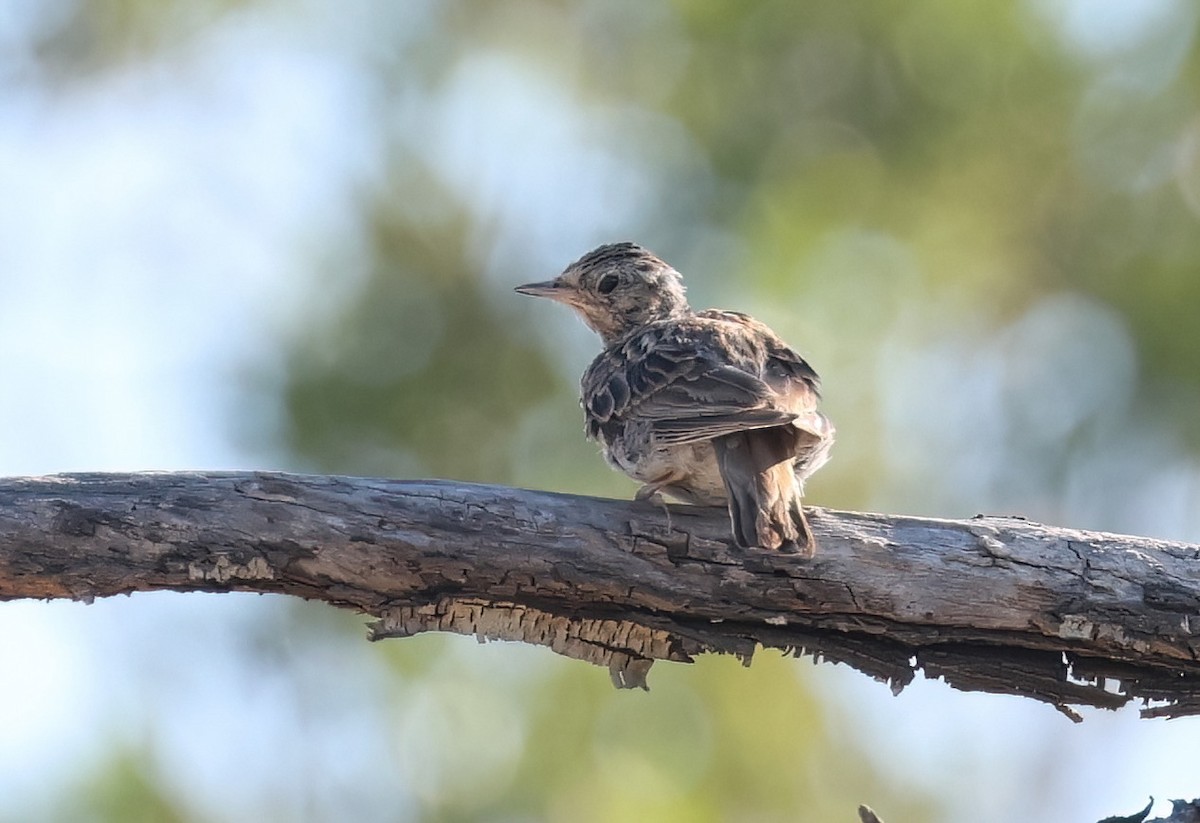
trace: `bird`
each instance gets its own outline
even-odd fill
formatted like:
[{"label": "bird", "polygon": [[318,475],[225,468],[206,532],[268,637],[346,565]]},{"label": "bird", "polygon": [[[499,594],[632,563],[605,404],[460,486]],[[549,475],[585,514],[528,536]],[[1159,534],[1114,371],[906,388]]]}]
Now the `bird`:
[{"label": "bird", "polygon": [[743,549],[758,548],[813,557],[817,545],[802,506],[805,480],[828,460],[836,429],[818,408],[820,394],[818,373],[766,325],[741,312],[691,309],[680,273],[652,252],[630,241],[601,245],[569,265],[554,279],[517,286],[517,293],[545,298],[570,306],[601,339],[604,348],[581,376],[581,397],[587,438],[598,441],[607,463],[642,484],[634,497],[661,502],[663,495],[691,504],[728,507],[734,542]]}]

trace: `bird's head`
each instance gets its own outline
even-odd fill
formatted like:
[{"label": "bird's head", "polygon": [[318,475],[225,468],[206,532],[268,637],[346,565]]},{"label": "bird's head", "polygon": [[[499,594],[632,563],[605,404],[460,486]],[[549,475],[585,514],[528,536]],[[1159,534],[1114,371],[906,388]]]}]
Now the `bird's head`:
[{"label": "bird's head", "polygon": [[608,345],[649,322],[681,316],[689,312],[682,279],[678,272],[651,252],[633,243],[623,242],[598,247],[570,265],[555,279],[516,287],[518,293],[549,298],[572,307],[590,328],[597,332]]}]

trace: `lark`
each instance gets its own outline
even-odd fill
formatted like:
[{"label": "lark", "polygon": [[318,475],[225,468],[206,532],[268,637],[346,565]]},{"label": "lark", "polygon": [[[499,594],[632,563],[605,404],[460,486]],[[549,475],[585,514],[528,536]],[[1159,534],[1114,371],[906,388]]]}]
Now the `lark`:
[{"label": "lark", "polygon": [[817,547],[801,503],[806,479],[827,461],[836,429],[819,409],[819,378],[814,369],[767,326],[743,313],[719,310],[694,311],[689,305],[680,273],[651,252],[631,242],[602,245],[571,264],[556,279],[516,287],[519,293],[548,298],[571,307],[600,337],[605,348],[584,373],[581,388],[587,436],[599,442],[608,464],[641,483],[637,499],[656,499],[661,493],[689,504],[728,506],[734,541],[740,546],[812,555]]}]

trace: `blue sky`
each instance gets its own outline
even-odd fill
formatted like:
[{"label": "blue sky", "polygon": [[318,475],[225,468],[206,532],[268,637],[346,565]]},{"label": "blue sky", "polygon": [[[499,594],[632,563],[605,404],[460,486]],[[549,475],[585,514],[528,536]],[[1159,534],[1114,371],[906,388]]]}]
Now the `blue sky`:
[{"label": "blue sky", "polygon": [[[238,381],[250,366],[268,375],[317,287],[327,302],[344,300],[363,276],[352,197],[380,175],[384,152],[369,124],[379,91],[360,61],[370,57],[370,33],[314,2],[302,14],[286,16],[271,7],[231,17],[176,54],[54,88],[24,81],[21,44],[38,24],[34,3],[0,18],[0,42],[15,44],[0,61],[0,186],[0,387],[0,474],[36,475],[63,471],[280,468],[272,442],[245,443],[244,431],[270,432],[279,410],[248,403]],[[395,697],[379,693],[379,665],[367,644],[312,663],[307,676],[352,708],[305,713],[305,696],[278,677],[245,668],[239,637],[281,622],[282,604],[271,597],[166,595],[126,597],[94,605],[20,602],[0,605],[0,796],[35,815],[67,777],[107,754],[114,738],[154,747],[168,779],[215,819],[245,819],[281,802],[297,770],[334,774],[320,796],[330,809],[356,807],[360,821],[410,814],[414,797],[463,763],[425,759],[401,740],[439,732],[452,715],[437,708],[451,698],[416,687],[389,729],[374,722]],[[796,670],[836,703],[850,733],[870,742],[881,765],[937,792],[951,773],[978,821],[1092,819],[1138,809],[1147,797],[1195,797],[1200,720],[1140,722],[1134,711],[1091,713],[1080,727],[1027,700],[966,695],[923,681],[894,698],[885,686],[843,668],[800,663]],[[615,214],[612,202],[655,203],[638,170],[649,156],[685,165],[701,162],[684,133],[619,112],[630,131],[626,143],[598,138],[615,113],[573,106],[559,83],[495,54],[463,60],[441,101],[416,100],[393,116],[449,184],[470,191],[478,209],[503,227],[501,244],[533,243],[532,259],[550,272],[578,254],[594,231],[619,232],[638,222],[636,210]],[[1111,346],[1110,361],[1128,364],[1105,379],[1129,381],[1135,367],[1124,330],[1101,308],[1078,301],[1043,317],[1031,311],[1000,348],[950,352],[935,346],[895,352],[899,360],[922,358],[952,383],[987,356],[1010,364],[1021,341],[1062,339],[1058,321],[1065,316]],[[1086,58],[1121,50],[1122,35],[1182,12],[1176,2],[1145,0],[1123,18],[1106,3],[1037,3]],[[1156,523],[1182,539],[1200,540],[1200,483],[1194,461],[1182,457],[1143,498]],[[454,662],[502,677],[543,660],[543,651],[463,641]],[[502,724],[481,737],[479,780],[500,779],[514,731]],[[503,717],[502,695],[465,684],[455,699],[478,719]],[[489,106],[544,122],[534,141],[504,128],[486,128]],[[891,419],[911,431],[922,426],[921,409],[908,404]],[[363,788],[398,772],[409,780],[396,794]],[[581,209],[564,208],[581,185],[604,190]],[[342,263],[337,279],[321,278],[319,262],[334,253]],[[592,345],[583,331],[563,332],[573,353]],[[1170,442],[1147,445],[1145,461],[1173,451]],[[1037,403],[1068,402],[1044,384]],[[1074,352],[1059,346],[1068,373]]]}]

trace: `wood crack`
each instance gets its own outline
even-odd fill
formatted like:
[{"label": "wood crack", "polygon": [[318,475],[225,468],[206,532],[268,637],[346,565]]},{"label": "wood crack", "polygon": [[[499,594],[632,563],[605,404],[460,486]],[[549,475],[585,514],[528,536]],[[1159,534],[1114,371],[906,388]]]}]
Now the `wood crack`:
[{"label": "wood crack", "polygon": [[978,517],[963,522],[816,509],[812,521],[821,550],[813,561],[731,546],[725,513],[710,508],[671,506],[669,523],[645,504],[449,482],[322,477],[257,472],[98,474],[0,480],[0,599],[59,597],[83,599],[150,589],[272,592],[319,599],[374,615],[379,638],[435,630],[535,643],[607,667],[619,686],[643,686],[652,660],[686,661],[703,652],[731,653],[747,661],[759,645],[846,663],[901,689],[919,671],[960,688],[1024,695],[1066,710],[1075,704],[1111,708],[1140,700],[1151,717],[1200,713],[1200,578],[1194,571],[1198,546],[1044,526],[1019,519]]}]

